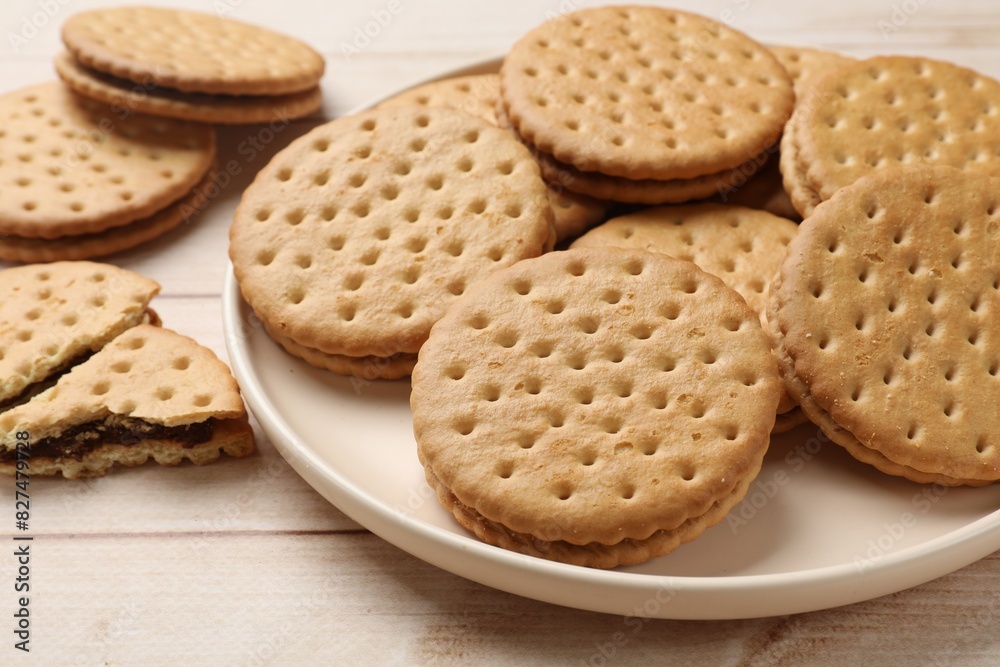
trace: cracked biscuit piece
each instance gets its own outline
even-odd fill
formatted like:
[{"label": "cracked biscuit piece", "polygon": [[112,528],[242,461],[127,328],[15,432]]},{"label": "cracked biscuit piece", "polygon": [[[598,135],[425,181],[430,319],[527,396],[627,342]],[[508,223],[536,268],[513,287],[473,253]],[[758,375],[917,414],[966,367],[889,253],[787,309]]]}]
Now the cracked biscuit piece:
[{"label": "cracked biscuit piece", "polygon": [[253,436],[239,390],[228,368],[209,350],[177,332],[141,324],[128,330],[61,378],[56,385],[27,402],[0,415],[0,472],[12,475],[16,468],[18,433],[27,433],[30,443],[30,471],[37,475],[61,474],[67,478],[104,475],[116,463],[128,466],[140,465],[152,456],[159,464],[174,465],[186,459],[200,465],[215,461],[223,451],[239,458],[253,452]]},{"label": "cracked biscuit piece", "polygon": [[0,297],[0,409],[21,401],[38,386],[70,368],[99,350],[123,332],[142,323],[150,312],[149,303],[161,288],[157,283],[136,273],[110,265],[81,261],[17,267],[0,271],[0,283],[3,287]]}]

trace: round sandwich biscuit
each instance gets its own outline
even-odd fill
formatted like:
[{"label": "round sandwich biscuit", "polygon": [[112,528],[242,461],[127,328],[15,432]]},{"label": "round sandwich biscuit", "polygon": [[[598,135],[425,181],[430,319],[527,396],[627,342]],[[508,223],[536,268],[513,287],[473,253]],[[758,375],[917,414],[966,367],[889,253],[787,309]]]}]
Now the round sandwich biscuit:
[{"label": "round sandwich biscuit", "polygon": [[546,254],[497,272],[471,288],[435,326],[414,367],[411,400],[418,451],[429,483],[458,521],[488,542],[534,556],[601,568],[632,564],[666,553],[723,518],[727,510],[740,501],[762,462],[782,385],[758,317],[733,290],[692,264],[647,251],[606,248],[586,248]]},{"label": "round sandwich biscuit", "polygon": [[67,52],[62,52],[55,60],[56,71],[63,83],[76,93],[111,106],[118,110],[130,110],[147,114],[206,123],[227,124],[248,124],[300,118],[317,111],[322,103],[321,90],[317,87],[303,91],[281,95],[248,96],[216,95],[200,93],[186,93],[148,84],[144,85],[99,72],[81,65]]},{"label": "round sandwich biscuit", "polygon": [[662,181],[689,179],[736,168],[777,140],[795,101],[788,75],[768,49],[743,34],[710,19],[680,11],[652,7],[622,6],[585,9],[552,19],[526,34],[511,50],[500,69],[501,97],[512,124],[525,141],[558,161],[581,170],[636,180],[650,179]]},{"label": "round sandwich biscuit", "polygon": [[1000,175],[1000,82],[963,67],[926,58],[891,56],[869,59],[836,69],[822,78],[810,94],[796,107],[789,139],[794,145],[794,168],[784,169],[786,179],[801,180],[800,187],[812,191],[819,201],[827,200],[839,189],[876,170],[918,162],[954,167],[993,176]]},{"label": "round sandwich biscuit", "polygon": [[96,102],[76,96],[56,81],[26,88],[0,96],[0,151],[6,156],[0,162],[0,182],[5,186],[5,195],[0,201],[0,234],[43,239],[99,232],[153,215],[183,197],[207,174],[215,157],[215,133],[212,126],[113,110]]},{"label": "round sandwich biscuit", "polygon": [[260,27],[212,14],[183,10],[141,6],[126,6],[85,11],[70,16],[62,25],[62,39],[74,59],[85,67],[140,84],[167,88],[184,92],[235,95],[279,95],[303,91],[316,87],[324,71],[324,60],[320,54],[300,40]]},{"label": "round sandwich biscuit", "polygon": [[915,165],[878,171],[837,192],[803,223],[773,286],[768,319],[777,341],[776,351],[788,389],[812,421],[857,458],[888,473],[924,483],[981,485],[1000,479],[1000,334],[1000,181],[949,167]]},{"label": "round sandwich biscuit", "polygon": [[433,324],[465,289],[495,270],[549,249],[552,214],[545,185],[529,152],[508,133],[477,118],[451,109],[414,107],[375,110],[333,121],[294,141],[261,170],[240,201],[231,230],[230,254],[242,293],[260,319],[281,337],[325,354],[385,358],[418,351]]}]

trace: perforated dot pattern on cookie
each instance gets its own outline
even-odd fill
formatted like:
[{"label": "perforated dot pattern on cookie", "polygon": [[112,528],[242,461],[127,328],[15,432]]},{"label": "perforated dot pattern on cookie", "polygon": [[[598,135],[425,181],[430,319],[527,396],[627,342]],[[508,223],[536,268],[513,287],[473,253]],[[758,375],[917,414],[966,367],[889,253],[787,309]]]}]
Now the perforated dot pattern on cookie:
[{"label": "perforated dot pattern on cookie", "polygon": [[75,96],[57,81],[19,90],[0,97],[0,180],[5,194],[0,203],[0,233],[45,238],[104,231],[151,215],[189,192],[208,170],[215,156],[215,132],[210,126],[131,113],[124,116],[96,102]]},{"label": "perforated dot pattern on cookie", "polygon": [[260,27],[212,14],[155,7],[118,7],[81,12],[68,18],[62,28],[62,38],[69,50],[83,65],[142,84],[154,84],[189,92],[221,93],[235,95],[280,94],[305,90],[316,86],[324,70],[323,58],[318,52],[297,39]]},{"label": "perforated dot pattern on cookie", "polygon": [[113,417],[130,417],[169,427],[200,422],[212,418],[223,419],[244,418],[246,413],[236,383],[228,369],[214,354],[191,339],[167,329],[141,324],[124,332],[87,360],[62,377],[56,385],[27,403],[0,415],[0,444],[9,446],[18,428],[28,428],[36,439],[54,436],[75,425]]},{"label": "perforated dot pattern on cookie", "polygon": [[821,78],[831,71],[855,62],[855,59],[835,52],[805,47],[793,46],[771,46],[771,51],[788,73],[792,80],[797,102],[802,100],[814,89]]},{"label": "perforated dot pattern on cookie", "polygon": [[581,170],[631,178],[666,180],[699,176],[733,168],[777,139],[792,108],[793,94],[789,76],[769,51],[746,36],[712,20],[685,12],[647,7],[602,7],[578,11],[549,21],[528,33],[510,50],[501,70],[501,93],[508,115],[520,134],[537,149]]},{"label": "perforated dot pattern on cookie", "polygon": [[646,539],[655,530],[676,527],[731,492],[766,447],[780,388],[768,342],[755,316],[735,293],[691,264],[644,251],[603,248],[550,253],[494,274],[463,297],[441,321],[422,350],[413,377],[414,428],[422,461],[463,504],[515,531],[545,539],[612,544],[626,538]]},{"label": "perforated dot pattern on cookie", "polygon": [[110,265],[87,262],[60,262],[43,266],[24,266],[0,271],[0,283],[4,287],[0,296],[0,403],[17,396],[32,384],[43,380],[62,368],[65,363],[97,349],[122,332],[140,322],[152,297],[159,291],[159,285],[143,276]]},{"label": "perforated dot pattern on cookie", "polygon": [[948,63],[922,58],[896,57],[877,57],[839,69],[821,81],[821,85],[796,109],[794,122],[798,164],[806,174],[809,187],[817,192],[821,200],[826,200],[838,189],[875,170],[916,163],[940,164],[992,175],[1000,173],[1000,83],[974,71]]},{"label": "perforated dot pattern on cookie", "polygon": [[17,262],[52,262],[70,260],[81,260],[102,257],[138,246],[159,237],[190,219],[193,211],[201,211],[209,199],[206,195],[214,191],[217,186],[214,181],[215,175],[211,170],[198,185],[182,198],[149,216],[124,225],[99,232],[59,237],[52,239],[22,237],[10,235],[0,235],[0,259]]},{"label": "perforated dot pattern on cookie", "polygon": [[717,276],[743,297],[754,311],[763,316],[766,308],[770,279],[781,265],[789,244],[797,232],[796,224],[760,210],[714,204],[697,204],[684,206],[652,208],[610,220],[575,241],[571,248],[608,246],[649,250],[693,262],[707,272]]},{"label": "perforated dot pattern on cookie", "polygon": [[957,479],[990,480],[1000,479],[1000,422],[995,407],[1000,401],[1000,215],[997,181],[944,167],[917,166],[880,172],[857,182],[817,209],[791,246],[771,308],[783,349],[793,365],[795,378],[807,388],[810,401],[864,446],[882,454],[893,464]]},{"label": "perforated dot pattern on cookie", "polygon": [[388,357],[400,352],[416,353],[431,327],[452,301],[478,280],[495,270],[541,253],[548,240],[552,213],[538,167],[526,149],[509,134],[481,120],[450,109],[409,107],[372,111],[334,121],[295,141],[262,170],[241,201],[231,232],[230,253],[241,289],[256,312],[278,332],[302,345],[332,354]]}]

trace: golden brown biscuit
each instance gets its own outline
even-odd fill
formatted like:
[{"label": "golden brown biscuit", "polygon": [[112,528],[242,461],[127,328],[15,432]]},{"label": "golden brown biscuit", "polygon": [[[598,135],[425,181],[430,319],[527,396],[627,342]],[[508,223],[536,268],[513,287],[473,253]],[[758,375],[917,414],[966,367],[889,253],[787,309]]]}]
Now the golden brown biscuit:
[{"label": "golden brown biscuit", "polygon": [[487,541],[541,557],[597,567],[634,563],[665,553],[723,518],[726,510],[742,498],[745,483],[756,474],[768,442],[781,385],[759,317],[729,288],[691,263],[644,251],[609,248],[586,248],[548,254],[513,265],[470,287],[434,328],[414,368],[411,400],[418,451],[429,482],[465,526],[462,514],[502,528],[506,538]]},{"label": "golden brown biscuit", "polygon": [[805,220],[772,289],[768,320],[778,343],[776,351],[789,392],[798,399],[809,418],[857,458],[887,473],[926,483],[981,485],[1000,479],[1000,425],[995,407],[1000,401],[1000,251],[999,181],[948,167],[914,166],[880,170],[839,191]]},{"label": "golden brown biscuit", "polygon": [[777,141],[795,99],[788,74],[768,50],[745,35],[703,16],[654,7],[622,6],[585,9],[552,19],[526,34],[509,52],[500,71],[502,100],[513,127],[527,143],[565,165],[614,177],[663,181],[695,178],[736,168]]},{"label": "golden brown biscuit", "polygon": [[69,17],[62,26],[62,39],[75,60],[84,66],[124,79],[190,93],[241,95],[281,95],[315,88],[325,69],[321,54],[299,40],[261,27],[207,13],[156,7],[127,6],[84,11]]},{"label": "golden brown biscuit", "polygon": [[284,339],[328,355],[388,358],[418,352],[432,325],[458,295],[491,272],[550,248],[552,217],[546,187],[530,154],[507,132],[453,109],[412,107],[379,109],[332,121],[295,141],[262,170],[243,196],[231,230],[230,254],[242,293],[260,319]]},{"label": "golden brown biscuit", "polygon": [[17,467],[17,443],[30,439],[30,469],[32,474],[61,474],[68,478],[104,475],[114,464],[139,465],[152,455],[160,464],[173,465],[186,458],[200,465],[216,460],[223,450],[231,456],[247,456],[253,451],[253,438],[239,390],[228,368],[211,351],[172,331],[143,324],[129,329],[61,378],[54,387],[0,416],[0,472],[12,475]]},{"label": "golden brown biscuit", "polygon": [[26,88],[0,96],[0,150],[5,156],[0,163],[0,182],[10,184],[0,202],[0,234],[47,239],[68,235],[96,233],[150,216],[185,196],[208,172],[215,157],[215,132],[211,126],[133,113],[121,114],[104,105],[75,95],[56,81]]}]

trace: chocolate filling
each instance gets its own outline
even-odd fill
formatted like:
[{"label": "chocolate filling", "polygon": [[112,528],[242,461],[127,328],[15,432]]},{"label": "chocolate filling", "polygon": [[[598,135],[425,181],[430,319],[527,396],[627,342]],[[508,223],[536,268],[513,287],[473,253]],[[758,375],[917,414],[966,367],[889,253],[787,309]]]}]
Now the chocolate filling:
[{"label": "chocolate filling", "polygon": [[[72,427],[57,436],[46,438],[32,444],[30,448],[31,457],[69,458],[80,462],[90,452],[103,445],[134,445],[146,440],[171,440],[187,448],[209,441],[212,437],[216,421],[212,419],[202,422],[173,427],[169,427],[132,418],[117,418],[112,421],[106,420],[90,422]],[[16,453],[13,449],[0,453],[0,462],[6,463],[16,461]]]}]

